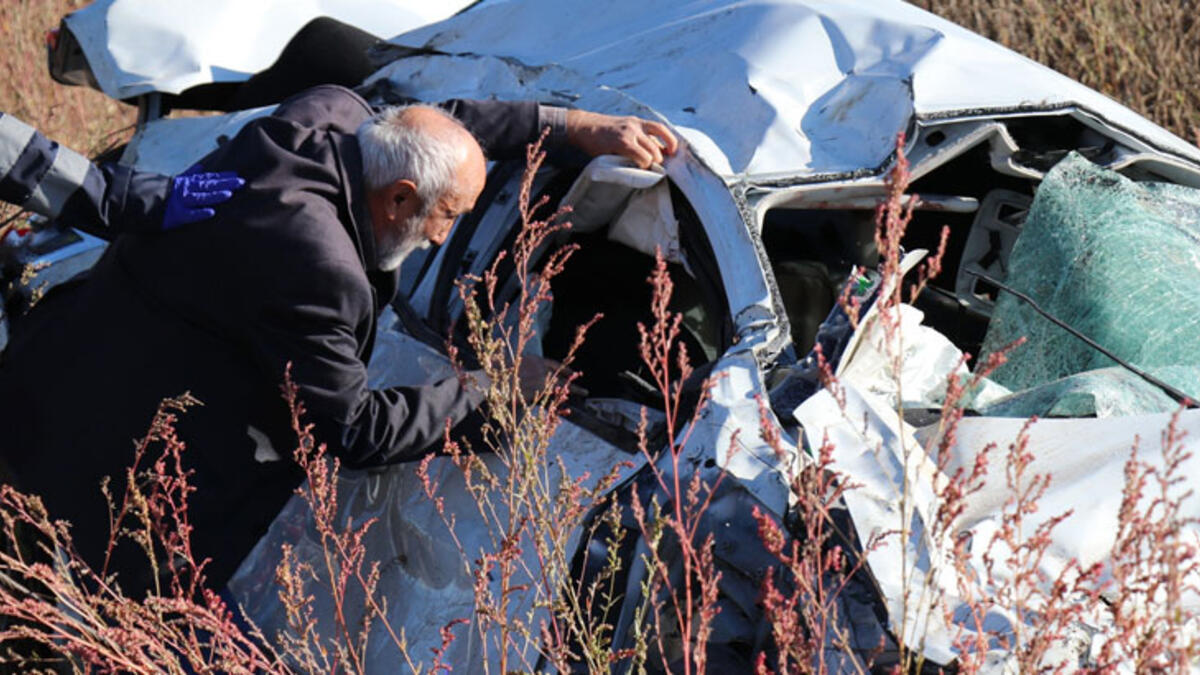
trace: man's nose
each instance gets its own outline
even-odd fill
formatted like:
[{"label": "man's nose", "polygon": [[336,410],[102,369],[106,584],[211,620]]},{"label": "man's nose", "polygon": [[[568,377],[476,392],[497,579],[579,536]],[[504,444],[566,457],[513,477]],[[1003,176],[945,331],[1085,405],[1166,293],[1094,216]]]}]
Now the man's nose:
[{"label": "man's nose", "polygon": [[428,238],[435,245],[441,245],[448,237],[454,226],[455,220],[450,220],[446,225],[435,228]]}]

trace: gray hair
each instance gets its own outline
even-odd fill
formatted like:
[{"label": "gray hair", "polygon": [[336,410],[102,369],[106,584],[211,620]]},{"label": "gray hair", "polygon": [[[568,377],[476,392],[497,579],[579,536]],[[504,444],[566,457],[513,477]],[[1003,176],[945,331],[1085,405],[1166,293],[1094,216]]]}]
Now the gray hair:
[{"label": "gray hair", "polygon": [[390,106],[375,114],[359,127],[356,134],[361,150],[365,182],[368,189],[379,189],[400,180],[413,181],[426,213],[455,185],[456,173],[466,154],[466,150],[453,134],[438,130],[431,130],[408,122],[406,113],[418,109],[430,110],[450,121],[465,132],[469,133],[455,117],[436,107],[425,105]]}]

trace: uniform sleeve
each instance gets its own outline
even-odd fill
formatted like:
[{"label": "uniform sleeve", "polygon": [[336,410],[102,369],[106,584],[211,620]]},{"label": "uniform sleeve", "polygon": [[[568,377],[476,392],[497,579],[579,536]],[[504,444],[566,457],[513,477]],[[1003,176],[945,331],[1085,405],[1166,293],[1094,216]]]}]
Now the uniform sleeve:
[{"label": "uniform sleeve", "polygon": [[32,127],[11,115],[0,113],[0,185],[0,199],[72,226],[108,237],[125,232],[159,231],[164,213],[164,205],[170,189],[171,177],[158,174],[139,172],[116,164],[95,165],[82,155],[49,139]]},{"label": "uniform sleeve", "polygon": [[551,132],[546,144],[551,148],[566,143],[566,111],[562,108],[540,105],[532,101],[509,102],[505,101],[453,99],[437,104],[458,118],[477,139],[489,159],[503,160],[524,158],[526,146],[539,138],[543,128],[549,127]]},{"label": "uniform sleeve", "polygon": [[[292,290],[272,294],[254,332],[257,352],[268,373],[279,379],[288,363],[310,421],[315,425],[317,438],[349,467],[365,467],[412,460],[424,456],[429,448],[441,440],[447,419],[454,426],[465,418],[482,402],[482,390],[452,377],[428,385],[374,389],[368,388],[366,366],[360,352],[364,336],[355,333],[364,325],[371,325],[368,314],[374,311],[367,286],[358,284],[358,276],[352,269],[309,267],[307,283],[290,285]],[[483,375],[467,373],[467,379]]]}]

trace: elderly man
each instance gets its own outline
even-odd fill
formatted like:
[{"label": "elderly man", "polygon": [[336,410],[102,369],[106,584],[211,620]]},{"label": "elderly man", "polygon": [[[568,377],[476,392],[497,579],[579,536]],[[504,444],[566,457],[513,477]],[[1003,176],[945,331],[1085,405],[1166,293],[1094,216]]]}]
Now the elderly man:
[{"label": "elderly man", "polygon": [[[519,103],[453,101],[440,108],[417,106],[374,113],[365,101],[346,88],[322,85],[287,100],[271,115],[254,121],[201,162],[206,171],[238,173],[247,183],[206,222],[161,233],[118,238],[82,284],[48,294],[12,338],[0,377],[0,446],[22,488],[43,495],[52,514],[73,521],[78,549],[91,562],[101,559],[108,534],[105,504],[98,487],[102,476],[113,475],[120,495],[122,470],[132,460],[131,439],[142,436],[160,399],[190,392],[204,403],[183,415],[179,430],[189,446],[184,462],[195,471],[191,512],[194,551],[214,560],[207,571],[213,585],[224,584],[301,479],[289,456],[295,441],[279,388],[288,363],[319,439],[349,466],[377,465],[420,457],[438,439],[447,419],[457,424],[478,404],[481,394],[453,378],[423,386],[372,390],[367,387],[366,365],[372,351],[377,315],[394,297],[398,266],[410,250],[443,241],[456,218],[472,208],[485,182],[485,153],[497,158],[518,157],[544,124],[551,127],[551,142],[568,142],[589,153],[620,153],[646,165],[675,150],[674,136],[654,122]],[[126,588],[149,584],[140,554],[126,549],[116,562]]]}]

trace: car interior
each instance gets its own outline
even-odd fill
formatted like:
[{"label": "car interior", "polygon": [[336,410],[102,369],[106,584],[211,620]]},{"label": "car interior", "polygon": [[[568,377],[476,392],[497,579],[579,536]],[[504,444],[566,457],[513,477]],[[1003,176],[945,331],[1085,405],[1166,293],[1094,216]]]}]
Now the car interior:
[{"label": "car interior", "polygon": [[[922,156],[933,156],[944,145],[955,145],[940,162],[927,164],[910,184],[908,192],[921,196],[902,243],[904,248],[936,251],[943,227],[950,230],[941,274],[927,286],[913,305],[925,313],[925,323],[950,338],[960,350],[979,355],[999,288],[969,273],[977,270],[1003,282],[1009,257],[1043,174],[1071,151],[1138,181],[1176,182],[1153,165],[1125,159],[1132,153],[1067,113],[965,123],[922,131],[908,153],[916,168]],[[859,192],[840,197],[829,189],[818,189],[798,194],[766,209],[762,217],[762,236],[787,314],[798,356],[812,347],[817,328],[834,304],[836,294],[855,268],[875,268],[879,255],[874,239],[875,203],[883,196],[880,188],[873,194]]]},{"label": "car interior", "polygon": [[[539,266],[544,264],[552,250],[568,246],[576,248],[561,274],[551,280],[552,304],[540,323],[541,336],[536,347],[544,357],[564,361],[575,338],[576,328],[601,315],[574,356],[573,368],[582,374],[578,384],[587,390],[589,398],[616,398],[661,408],[663,402],[641,357],[638,325],[652,325],[651,288],[648,280],[656,262],[649,242],[628,243],[615,233],[619,223],[637,210],[628,205],[636,189],[621,187],[614,192],[604,182],[581,180],[587,169],[545,168],[532,202],[546,196],[548,204],[538,216],[549,215],[555,207],[573,205],[587,210],[585,201],[602,201],[603,208],[572,212],[565,217],[573,226],[554,235],[537,255]],[[687,198],[664,177],[653,176],[658,185],[674,233],[668,245],[673,251],[667,268],[674,286],[668,310],[682,316],[679,340],[699,378],[730,343],[732,331],[728,308],[711,247]],[[432,302],[430,324],[454,326],[456,340],[465,344],[465,327],[450,316],[453,279],[461,269],[457,267],[438,281],[444,301]],[[503,260],[500,267],[502,280],[497,292],[499,307],[515,298],[518,290],[510,260]],[[463,219],[446,245],[452,248],[464,247],[487,208]],[[488,184],[518,180],[524,162],[506,162],[492,167]],[[490,248],[496,251],[508,250],[520,226],[519,216],[513,209],[503,242]],[[486,189],[479,203],[493,202],[491,208],[509,208],[509,204],[496,204],[497,191]]]}]

